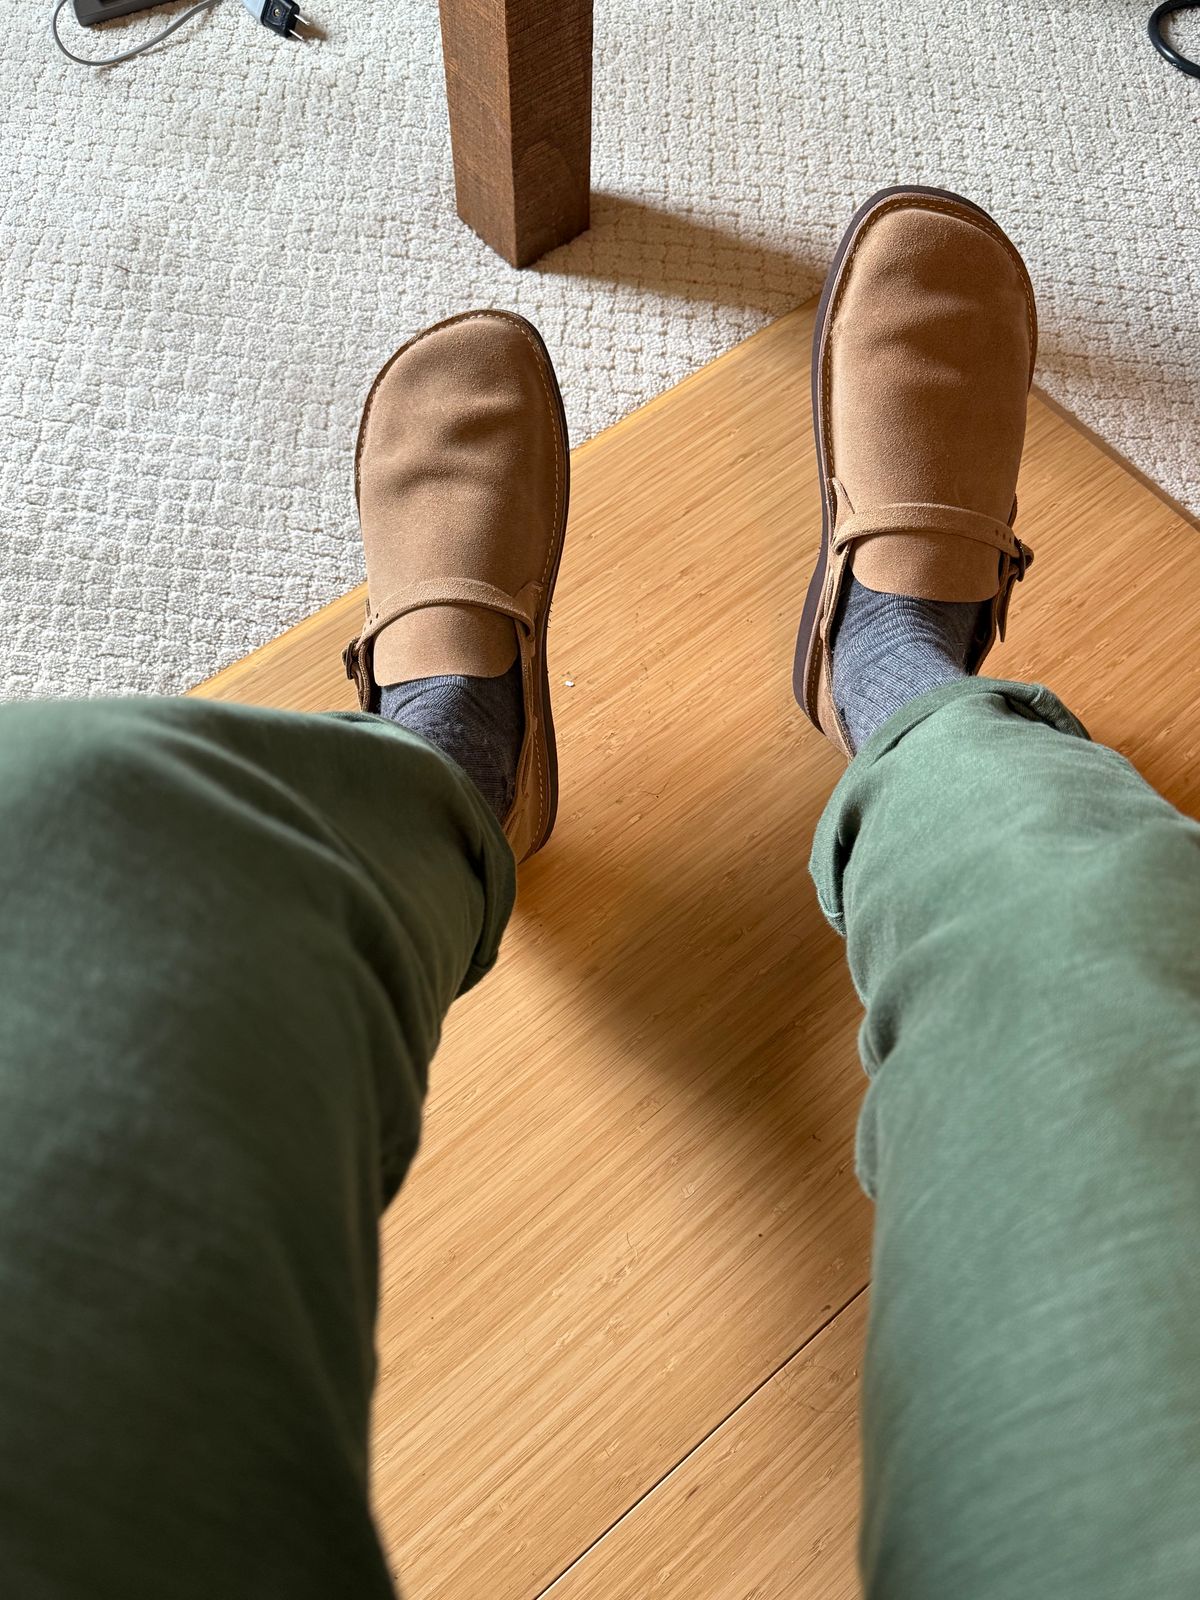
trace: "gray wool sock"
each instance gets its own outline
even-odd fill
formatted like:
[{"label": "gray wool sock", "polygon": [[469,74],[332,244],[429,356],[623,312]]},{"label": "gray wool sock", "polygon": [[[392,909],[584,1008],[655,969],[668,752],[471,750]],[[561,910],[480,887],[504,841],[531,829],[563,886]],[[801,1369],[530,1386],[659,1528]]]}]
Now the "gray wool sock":
[{"label": "gray wool sock", "polygon": [[832,639],[832,696],[856,752],[895,711],[916,696],[939,685],[966,676],[966,663],[983,607],[983,602],[944,602],[873,592],[852,577]]},{"label": "gray wool sock", "polygon": [[517,765],[524,732],[524,699],[520,656],[506,673],[496,677],[436,676],[381,687],[379,713],[427,739],[451,757],[469,775],[500,822],[504,821],[512,805]]}]

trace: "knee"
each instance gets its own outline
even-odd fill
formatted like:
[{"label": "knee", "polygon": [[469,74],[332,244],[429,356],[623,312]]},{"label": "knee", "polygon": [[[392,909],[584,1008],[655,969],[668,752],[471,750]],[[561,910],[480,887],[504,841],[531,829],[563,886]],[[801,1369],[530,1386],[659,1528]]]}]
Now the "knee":
[{"label": "knee", "polygon": [[1113,967],[1128,975],[1173,965],[1181,955],[1192,965],[1200,949],[1189,935],[1200,900],[1200,827],[1162,802],[1132,827],[1114,832],[1076,855],[1068,890],[1029,928],[1031,953],[1051,968],[1099,978]]},{"label": "knee", "polygon": [[64,845],[82,830],[94,837],[141,812],[154,788],[152,775],[162,740],[162,702],[123,700],[98,701],[18,702],[0,708],[0,836],[6,855],[29,853],[40,840]]}]

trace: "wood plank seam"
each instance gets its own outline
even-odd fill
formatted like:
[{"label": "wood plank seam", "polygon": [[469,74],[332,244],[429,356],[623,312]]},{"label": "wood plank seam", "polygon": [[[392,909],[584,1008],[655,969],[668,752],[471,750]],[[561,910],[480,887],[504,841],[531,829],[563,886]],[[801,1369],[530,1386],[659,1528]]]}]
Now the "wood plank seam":
[{"label": "wood plank seam", "polygon": [[866,1282],[806,1337],[732,1408],[729,1413],[718,1421],[633,1502],[601,1533],[531,1599],[543,1600],[605,1540],[615,1533],[630,1516],[684,1467],[716,1435],[737,1419],[738,1415],[779,1376],[784,1369],[828,1330],[867,1293],[870,1281]]}]

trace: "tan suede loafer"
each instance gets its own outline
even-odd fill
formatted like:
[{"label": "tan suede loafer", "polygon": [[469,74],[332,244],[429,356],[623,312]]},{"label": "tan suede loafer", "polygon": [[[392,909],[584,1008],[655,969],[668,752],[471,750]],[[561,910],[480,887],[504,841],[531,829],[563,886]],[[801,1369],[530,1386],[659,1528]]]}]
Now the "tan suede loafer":
[{"label": "tan suede loafer", "polygon": [[508,312],[481,310],[456,316],[420,333],[397,352],[377,376],[365,406],[357,447],[356,490],[369,580],[365,629],[345,648],[344,661],[364,709],[376,709],[378,686],[438,675],[496,676],[509,670],[519,651],[524,684],[524,730],[512,807],[502,827],[519,861],[543,847],[552,830],[557,810],[558,772],[545,649],[547,623],[565,535],[569,487],[569,448],[562,400],[545,344],[530,323]]},{"label": "tan suede loafer", "polygon": [[812,722],[847,756],[852,747],[832,700],[830,636],[851,573],[870,590],[936,600],[992,602],[966,667],[975,674],[1005,626],[1013,587],[1025,574],[1033,555],[1014,535],[1016,488],[1037,339],[1034,295],[1022,258],[997,224],[976,205],[947,191],[910,187],[882,191],[857,211],[838,249],[819,305],[813,350],[813,410],[823,511],[821,550],[803,611],[794,666],[793,691]]}]

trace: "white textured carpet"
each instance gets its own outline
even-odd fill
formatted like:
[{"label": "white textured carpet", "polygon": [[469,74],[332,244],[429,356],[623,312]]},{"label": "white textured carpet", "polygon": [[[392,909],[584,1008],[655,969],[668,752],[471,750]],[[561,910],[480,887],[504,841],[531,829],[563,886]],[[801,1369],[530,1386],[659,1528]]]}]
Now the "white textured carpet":
[{"label": "white textured carpet", "polygon": [[[1178,499],[1200,510],[1200,83],[1169,69],[1144,38],[1150,1],[840,0],[601,0],[597,7],[594,229],[530,271],[512,272],[455,219],[435,0],[309,0],[327,42],[285,47],[229,0],[144,60],[94,74],[59,59],[45,34],[49,0],[6,0],[0,74],[0,158],[6,186],[0,228],[0,519],[0,683],[6,695],[181,689],[293,623],[360,579],[350,464],[359,405],[377,366],[417,326],[474,303],[513,307],[539,323],[557,360],[576,441],[601,428],[813,292],[850,209],[876,187],[909,179],[959,189],[991,209],[1027,254],[1043,312],[1041,383]],[[122,47],[160,24],[160,11],[115,29]],[[1179,44],[1200,56],[1200,13],[1176,27]],[[95,51],[114,36],[80,35],[66,16],[63,29]]]}]

